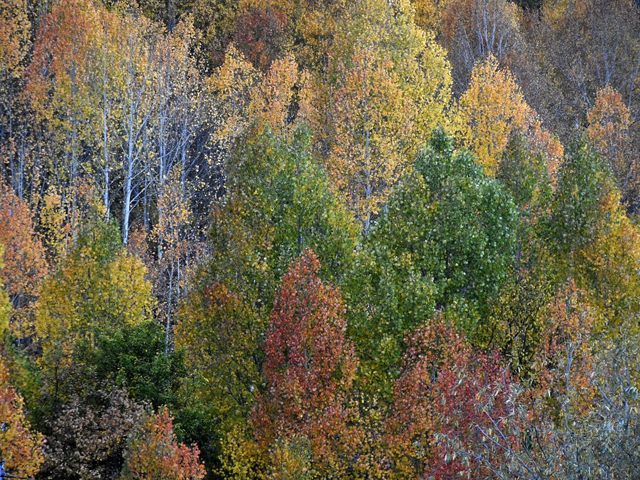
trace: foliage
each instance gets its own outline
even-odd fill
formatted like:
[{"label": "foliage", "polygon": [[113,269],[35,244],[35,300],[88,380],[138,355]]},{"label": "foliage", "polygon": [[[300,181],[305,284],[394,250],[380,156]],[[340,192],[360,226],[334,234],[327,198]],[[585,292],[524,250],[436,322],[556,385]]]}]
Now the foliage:
[{"label": "foliage", "polygon": [[595,103],[588,113],[587,118],[589,124],[586,131],[588,138],[601,157],[607,161],[617,185],[623,195],[623,200],[630,210],[634,211],[638,196],[638,163],[637,153],[633,151],[633,141],[629,131],[631,119],[628,107],[623,101],[622,96],[610,87],[608,86],[598,92]]},{"label": "foliage", "polygon": [[96,335],[94,349],[85,344],[80,344],[77,357],[88,369],[87,376],[93,376],[97,384],[113,384],[121,388],[126,388],[130,397],[136,401],[148,403],[157,409],[162,405],[170,405],[176,402],[175,396],[178,389],[180,379],[186,375],[183,360],[183,355],[181,351],[165,352],[165,341],[162,327],[153,321],[145,321],[139,324],[124,327],[109,333],[100,333]]},{"label": "foliage", "polygon": [[601,208],[602,203],[612,188],[610,178],[601,158],[587,142],[579,140],[573,143],[560,167],[549,220],[549,236],[560,253],[570,255],[578,249],[587,246],[593,237],[610,221],[606,211]]},{"label": "foliage", "polygon": [[[306,251],[301,259],[294,262],[282,282],[272,313],[265,348],[264,378],[268,386],[258,399],[251,421],[256,433],[256,439],[265,449],[277,447],[272,460],[275,469],[286,468],[287,463],[282,457],[294,455],[298,448],[307,449],[311,467],[323,471],[325,475],[341,477],[348,466],[350,453],[357,442],[354,430],[348,423],[349,412],[346,408],[346,396],[355,377],[357,362],[352,344],[345,338],[346,323],[342,301],[339,293],[335,288],[325,284],[319,279],[320,265],[317,256],[311,251]],[[274,478],[287,478],[280,472]]]},{"label": "foliage", "polygon": [[638,477],[637,364],[640,305],[638,189],[640,0],[31,0],[0,0],[0,410],[13,419],[8,430],[0,425],[0,457],[12,475],[55,479],[128,478],[346,479],[467,478],[580,479]]},{"label": "foliage", "polygon": [[[0,285],[0,336],[2,336],[7,328],[9,324],[9,319],[11,315],[11,304],[5,288],[4,281]],[[4,265],[2,258],[4,254],[4,246],[0,243],[0,271],[3,269]]]},{"label": "foliage", "polygon": [[328,189],[326,175],[311,159],[309,132],[303,127],[295,131],[292,139],[283,139],[267,131],[241,147],[229,168],[229,181],[226,186],[227,194],[214,208],[211,232],[213,251],[211,276],[217,280],[238,282],[243,292],[257,294],[263,305],[269,309],[276,285],[292,260],[303,253],[305,248],[315,249],[322,263],[324,276],[331,279],[340,279],[348,265],[355,242],[355,231],[349,216]]},{"label": "foliage", "polygon": [[169,480],[202,480],[206,474],[204,467],[199,462],[197,445],[190,448],[176,441],[173,429],[173,420],[167,408],[163,407],[157,414],[148,416],[142,419],[142,425],[135,430],[129,437],[123,470],[119,478],[124,479]]},{"label": "foliage", "polygon": [[[75,352],[80,342],[86,342],[95,349],[98,335],[111,333],[126,326],[134,326],[149,318],[153,301],[150,296],[151,285],[145,280],[145,269],[139,260],[126,254],[121,245],[119,234],[115,225],[96,220],[80,234],[73,250],[62,263],[57,272],[46,280],[38,303],[36,330],[42,346],[41,365],[47,373],[49,394],[58,395],[65,382],[60,383],[66,369],[72,367]],[[66,382],[74,381],[71,376]]]},{"label": "foliage", "polygon": [[385,0],[368,0],[352,3],[348,14],[338,28],[330,53],[328,71],[316,76],[302,95],[301,115],[308,117],[316,136],[317,151],[330,176],[333,185],[345,198],[366,232],[386,201],[392,186],[409,171],[417,148],[436,126],[448,124],[444,111],[449,103],[451,79],[445,53],[433,39],[413,24],[413,11],[407,0],[391,4]]},{"label": "foliage", "polygon": [[413,173],[400,184],[390,199],[387,212],[381,216],[359,254],[349,293],[353,314],[353,322],[350,326],[350,336],[356,340],[358,353],[373,376],[395,376],[405,335],[432,315],[435,308],[457,310],[467,331],[472,334],[478,325],[478,313],[486,311],[487,301],[496,294],[506,277],[513,258],[517,212],[512,199],[495,180],[485,177],[468,152],[454,154],[451,139],[441,131],[436,131],[428,147],[417,156]]},{"label": "foliage", "polygon": [[18,476],[32,476],[37,473],[43,461],[42,449],[43,445],[43,438],[41,434],[30,430],[29,423],[25,420],[24,403],[22,397],[18,394],[9,382],[9,373],[2,358],[0,358],[0,419],[0,457],[8,474]]},{"label": "foliage", "polygon": [[49,479],[89,479],[112,478],[117,475],[121,467],[128,435],[133,431],[145,412],[143,406],[129,399],[125,389],[113,389],[108,392],[99,388],[82,397],[74,396],[50,419],[49,432],[44,450],[45,462],[42,468],[41,477]]},{"label": "foliage", "polygon": [[562,145],[543,129],[535,111],[528,106],[522,93],[508,69],[500,67],[495,57],[489,55],[485,61],[477,63],[471,75],[469,86],[460,99],[457,112],[456,127],[459,132],[461,143],[475,153],[488,175],[495,175],[500,158],[506,147],[512,132],[518,130],[528,138],[528,143],[536,150],[547,158],[550,170],[554,171],[554,165],[562,155]]},{"label": "foliage", "polygon": [[31,211],[26,202],[19,199],[9,187],[0,183],[0,243],[5,245],[2,274],[14,311],[14,315],[9,324],[11,332],[20,338],[26,338],[33,335],[33,304],[39,295],[42,282],[47,273],[47,263],[45,259],[42,242],[36,232]]},{"label": "foliage", "polygon": [[[408,347],[403,357],[403,373],[396,383],[396,399],[387,435],[394,469],[400,478],[411,476],[427,476],[433,478],[448,478],[472,474],[489,475],[491,471],[483,464],[493,458],[472,458],[465,462],[462,457],[449,456],[440,439],[444,438],[451,442],[472,442],[496,428],[505,427],[515,420],[510,400],[510,392],[514,380],[501,364],[501,357],[496,354],[484,354],[474,350],[450,322],[441,317],[436,317],[407,338]],[[502,440],[513,448],[517,448],[518,437],[508,436]]]}]

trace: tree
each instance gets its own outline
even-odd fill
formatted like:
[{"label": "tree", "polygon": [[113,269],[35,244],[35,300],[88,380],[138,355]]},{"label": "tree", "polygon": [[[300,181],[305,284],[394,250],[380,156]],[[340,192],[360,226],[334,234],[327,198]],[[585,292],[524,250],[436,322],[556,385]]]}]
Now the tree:
[{"label": "tree", "polygon": [[38,472],[43,460],[42,448],[44,443],[42,435],[36,432],[32,432],[28,423],[25,418],[25,413],[23,409],[23,399],[15,390],[9,382],[9,372],[4,363],[4,359],[0,358],[0,416],[2,420],[0,424],[0,460],[9,475],[22,476],[33,476]]},{"label": "tree", "polygon": [[50,131],[49,143],[46,147],[49,167],[55,169],[56,187],[71,198],[69,215],[74,220],[76,213],[75,194],[81,172],[81,164],[86,160],[84,149],[85,144],[91,145],[90,126],[93,112],[88,109],[90,77],[93,72],[88,65],[92,46],[98,34],[98,11],[91,2],[84,0],[74,0],[69,2],[58,2],[43,21],[45,27],[34,43],[33,60],[26,75],[27,79],[26,93],[36,114],[36,121]]},{"label": "tree", "polygon": [[45,373],[46,392],[56,400],[69,394],[69,388],[74,385],[82,391],[84,379],[69,375],[70,369],[74,367],[75,355],[80,342],[88,342],[93,349],[99,334],[112,333],[123,327],[137,325],[150,318],[153,302],[150,296],[151,286],[145,279],[145,268],[137,258],[129,256],[123,251],[119,235],[114,225],[94,219],[79,236],[72,251],[60,266],[57,272],[45,281],[36,314],[36,329],[42,348],[42,357],[38,360]]},{"label": "tree", "polygon": [[517,212],[512,200],[496,180],[486,177],[468,152],[454,153],[451,139],[443,131],[435,131],[430,143],[416,158],[412,174],[405,177],[391,196],[387,210],[376,223],[357,258],[347,290],[351,314],[350,335],[355,341],[363,366],[362,370],[384,384],[396,376],[405,336],[427,318],[432,316],[435,308],[457,311],[459,319],[472,336],[487,308],[487,301],[494,296],[507,276],[514,254]]},{"label": "tree", "polygon": [[45,461],[40,475],[44,478],[76,480],[110,478],[114,478],[121,469],[128,436],[132,433],[144,414],[144,407],[128,398],[126,389],[112,389],[108,391],[102,388],[94,389],[87,395],[79,396],[75,395],[49,418],[47,440],[44,451]]},{"label": "tree", "polygon": [[[5,288],[4,281],[0,282],[0,336],[2,336],[7,328],[9,324],[9,320],[11,315],[11,304]],[[0,271],[2,271],[4,264],[2,258],[4,254],[4,246],[0,243]]]},{"label": "tree", "polygon": [[608,86],[598,92],[595,103],[587,115],[588,126],[586,132],[590,141],[601,157],[607,161],[617,185],[622,194],[623,200],[629,210],[635,211],[638,200],[639,181],[638,176],[637,154],[633,151],[633,145],[629,130],[631,119],[628,107],[624,103],[621,95]]},{"label": "tree", "polygon": [[486,464],[501,454],[501,450],[488,448],[487,457],[451,455],[442,443],[481,444],[482,439],[501,426],[506,434],[501,440],[512,449],[517,449],[520,438],[510,432],[519,433],[516,425],[510,425],[517,420],[511,400],[511,391],[515,382],[503,365],[501,357],[494,353],[485,354],[474,350],[459,331],[448,321],[441,317],[435,317],[407,338],[408,347],[403,357],[403,374],[396,382],[393,414],[386,429],[391,460],[392,478],[406,478],[410,476],[422,476],[439,479],[470,475],[490,476],[491,470]]},{"label": "tree", "polygon": [[236,19],[234,43],[257,70],[266,71],[283,50],[286,39],[286,31],[288,19],[285,13],[276,7],[270,5],[263,7],[252,5]]},{"label": "tree", "polygon": [[151,404],[155,409],[163,405],[174,405],[177,401],[177,395],[180,385],[180,379],[186,376],[183,357],[183,352],[177,351],[166,352],[164,333],[161,325],[152,320],[148,320],[136,325],[128,325],[109,333],[98,334],[95,340],[95,348],[85,343],[79,345],[78,359],[88,371],[84,374],[98,385],[112,384],[119,388],[126,388],[130,397],[138,402]]},{"label": "tree", "polygon": [[181,443],[177,442],[173,427],[173,420],[167,408],[163,407],[156,415],[148,415],[142,419],[141,425],[130,435],[125,456],[125,463],[120,478],[124,480],[202,480],[206,474],[204,467],[198,460],[199,450],[195,445],[190,448]]},{"label": "tree", "polygon": [[312,161],[310,149],[310,131],[303,126],[293,129],[291,137],[282,137],[268,131],[249,137],[238,147],[228,168],[227,193],[214,207],[211,231],[211,244],[213,251],[211,278],[228,283],[227,287],[245,295],[250,302],[259,302],[260,308],[270,309],[277,284],[292,260],[300,255],[307,248],[313,249],[320,258],[325,278],[338,280],[344,275],[355,245],[356,231],[349,215],[329,190],[327,178],[322,169]]},{"label": "tree", "polygon": [[[268,130],[247,138],[237,147],[229,163],[226,195],[214,205],[211,230],[211,256],[196,277],[193,288],[183,301],[179,311],[180,321],[176,328],[176,344],[185,349],[186,361],[194,376],[193,398],[197,398],[200,413],[207,418],[207,426],[215,425],[215,430],[207,434],[207,442],[219,441],[224,449],[243,442],[246,434],[242,427],[249,415],[257,394],[265,387],[261,375],[264,359],[263,349],[276,289],[292,260],[309,248],[317,249],[319,258],[324,262],[321,272],[324,279],[341,281],[352,257],[358,231],[348,214],[328,189],[327,177],[311,158],[309,132],[301,126],[289,137],[285,134],[278,136]],[[229,468],[237,468],[239,461],[232,462]]]},{"label": "tree", "polygon": [[18,192],[22,192],[23,180],[22,175],[27,171],[26,158],[20,151],[21,137],[20,133],[22,120],[20,115],[24,113],[21,109],[23,103],[19,97],[23,84],[23,75],[26,65],[31,45],[31,23],[28,16],[28,2],[24,0],[3,0],[0,4],[0,151],[9,173],[12,185]]},{"label": "tree", "polygon": [[41,285],[47,273],[48,266],[44,254],[44,248],[41,240],[35,230],[31,211],[26,202],[18,198],[10,188],[0,182],[0,243],[5,244],[4,259],[4,267],[1,274],[6,286],[6,290],[13,306],[13,315],[9,325],[11,333],[21,339],[25,339],[33,336],[33,314],[34,304],[40,293]]},{"label": "tree", "polygon": [[5,98],[9,99],[9,92],[4,90],[7,82],[20,76],[24,67],[24,61],[27,56],[30,43],[29,35],[31,26],[27,14],[27,8],[26,1],[22,0],[3,0],[0,5],[0,84],[2,89],[0,93]]},{"label": "tree", "polygon": [[630,0],[572,0],[565,2],[545,2],[541,10],[542,19],[533,33],[541,42],[538,55],[556,86],[552,122],[557,132],[568,140],[576,126],[584,125],[587,118],[587,112],[595,106],[598,91],[608,86],[619,92],[632,115],[632,120],[636,120],[640,100],[637,80],[640,55],[640,43],[637,37],[640,20],[637,3]]},{"label": "tree", "polygon": [[460,99],[456,121],[456,127],[460,136],[460,142],[467,148],[475,153],[488,175],[495,175],[498,164],[513,131],[519,130],[527,139],[532,148],[545,156],[548,160],[552,171],[562,154],[562,145],[544,130],[535,112],[527,104],[511,73],[505,68],[501,69],[495,57],[489,55],[487,59],[474,67],[468,89]]},{"label": "tree", "polygon": [[569,257],[578,250],[587,246],[609,222],[607,211],[601,208],[604,201],[610,193],[613,187],[611,180],[601,158],[593,148],[584,139],[578,139],[570,148],[560,168],[549,219],[548,234],[558,252]]},{"label": "tree", "polygon": [[319,279],[320,265],[317,257],[312,251],[306,251],[301,259],[294,262],[282,281],[272,312],[265,349],[264,377],[268,388],[258,398],[252,417],[257,440],[265,450],[273,447],[276,441],[290,442],[300,438],[309,442],[313,467],[330,475],[339,475],[350,463],[356,441],[353,428],[348,425],[349,412],[346,406],[346,397],[356,374],[357,362],[352,344],[345,337],[346,323],[342,301],[338,290],[324,283]]},{"label": "tree", "polygon": [[453,77],[456,89],[459,93],[464,90],[476,64],[485,61],[490,57],[497,59],[502,65],[512,65],[525,55],[524,37],[520,23],[522,13],[516,3],[506,0],[447,0],[444,5],[441,15],[442,43],[450,54],[453,70]]},{"label": "tree", "polygon": [[337,30],[330,53],[328,70],[316,75],[303,94],[300,115],[309,119],[315,135],[316,152],[329,173],[333,185],[340,192],[367,232],[373,219],[378,215],[395,183],[411,169],[411,163],[419,144],[439,125],[447,125],[445,109],[450,99],[450,74],[444,51],[413,23],[413,11],[407,0],[391,4],[385,0],[368,0],[353,3]]}]

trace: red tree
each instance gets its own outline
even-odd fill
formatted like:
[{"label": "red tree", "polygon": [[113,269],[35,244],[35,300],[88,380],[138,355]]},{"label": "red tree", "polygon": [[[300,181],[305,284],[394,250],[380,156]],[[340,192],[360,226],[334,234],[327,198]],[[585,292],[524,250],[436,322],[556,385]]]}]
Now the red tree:
[{"label": "red tree", "polygon": [[[392,416],[387,426],[387,440],[394,470],[407,475],[418,475],[436,479],[489,473],[489,466],[500,462],[505,448],[516,450],[520,448],[519,414],[511,400],[516,382],[502,363],[501,357],[496,353],[485,354],[474,349],[450,322],[437,316],[433,321],[418,330],[407,338],[408,347],[403,358],[403,374],[396,383],[395,401]],[[502,446],[495,445],[498,430]]]},{"label": "red tree", "polygon": [[131,436],[121,479],[130,480],[201,480],[207,475],[204,467],[199,461],[199,449],[195,445],[190,448],[183,444],[177,442],[173,428],[173,420],[167,408],[163,407],[157,414],[148,416],[139,430]]},{"label": "red tree", "polygon": [[0,357],[0,461],[4,460],[7,473],[20,477],[36,475],[43,460],[42,448],[43,438],[41,434],[30,431],[29,425],[24,416],[23,405],[23,399],[9,383],[9,374]]},{"label": "red tree", "polygon": [[252,418],[257,440],[265,448],[272,447],[276,441],[283,442],[293,441],[301,437],[308,441],[314,464],[325,471],[340,469],[338,458],[354,450],[357,442],[354,430],[346,425],[350,411],[345,405],[346,397],[354,379],[357,363],[353,345],[345,338],[346,324],[342,299],[337,289],[322,282],[318,276],[320,265],[315,254],[308,250],[302,258],[294,262],[289,271],[283,278],[281,288],[275,302],[266,343],[266,357],[264,374],[268,389],[259,398]]}]

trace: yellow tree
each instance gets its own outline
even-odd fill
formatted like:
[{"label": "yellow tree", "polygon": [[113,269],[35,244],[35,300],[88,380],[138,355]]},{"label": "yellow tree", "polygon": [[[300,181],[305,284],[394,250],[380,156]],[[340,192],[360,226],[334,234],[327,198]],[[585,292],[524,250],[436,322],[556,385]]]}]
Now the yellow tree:
[{"label": "yellow tree", "polygon": [[298,66],[293,57],[289,56],[274,61],[267,72],[262,73],[255,69],[232,44],[228,49],[225,62],[209,80],[207,87],[209,91],[215,98],[215,110],[211,113],[215,123],[215,135],[223,150],[221,167],[227,170],[229,157],[233,150],[238,147],[240,138],[244,142],[252,142],[267,130],[284,138],[289,138],[296,125],[290,117],[295,108],[297,99],[296,91],[307,82],[308,75],[298,72]]},{"label": "yellow tree", "polygon": [[16,172],[23,172],[28,169],[24,166],[25,156],[20,154],[15,145],[17,126],[21,120],[15,104],[22,84],[21,79],[31,43],[30,34],[30,26],[26,0],[0,0],[0,148],[9,165],[9,169],[12,174],[12,183],[16,186],[23,186]]},{"label": "yellow tree", "polygon": [[329,56],[329,68],[315,77],[301,95],[303,99],[300,114],[310,122],[316,135],[317,152],[330,175],[333,184],[345,197],[366,231],[384,203],[392,186],[410,169],[415,152],[437,125],[447,123],[445,112],[450,99],[451,78],[444,50],[413,23],[413,9],[407,1],[390,3],[385,0],[367,0],[353,3],[338,28]]},{"label": "yellow tree", "polygon": [[460,143],[477,155],[479,161],[485,168],[486,174],[495,175],[499,160],[507,145],[511,133],[516,129],[521,131],[528,140],[533,150],[545,155],[552,171],[562,155],[562,148],[559,142],[543,129],[535,111],[528,106],[521,91],[508,69],[501,69],[496,59],[490,55],[487,60],[476,65],[473,71],[468,89],[460,99],[455,123]]},{"label": "yellow tree", "polygon": [[28,53],[28,49],[30,41],[30,23],[27,14],[27,2],[24,0],[2,0],[0,3],[0,82],[12,77],[16,78],[21,75],[24,60]]},{"label": "yellow tree", "polygon": [[[88,136],[87,120],[89,112],[87,108],[88,88],[91,71],[88,67],[88,58],[98,32],[97,9],[88,0],[72,0],[67,2],[57,2],[50,13],[43,20],[44,27],[34,43],[33,60],[26,75],[27,79],[26,91],[32,107],[36,113],[36,119],[51,131],[51,142],[47,147],[51,169],[55,169],[57,186],[72,198],[81,170],[81,164],[84,159],[84,142],[92,143],[92,138]],[[71,203],[70,209],[72,218],[75,214],[75,202]]]},{"label": "yellow tree", "polygon": [[[0,336],[2,335],[8,326],[11,313],[11,305],[5,288],[4,281],[0,278]],[[2,271],[4,264],[2,260],[4,253],[4,246],[0,243],[0,271]]]},{"label": "yellow tree", "polygon": [[448,0],[412,0],[415,11],[415,24],[427,31],[431,31],[435,33],[440,33],[444,27],[443,22],[447,4],[451,2]]},{"label": "yellow tree", "polygon": [[92,348],[96,335],[112,332],[127,325],[136,325],[150,318],[152,307],[151,286],[145,278],[146,270],[138,258],[129,255],[123,250],[117,228],[113,225],[93,219],[77,239],[73,250],[61,264],[55,274],[46,279],[37,306],[36,329],[42,348],[42,355],[39,361],[44,371],[44,377],[48,392],[56,397],[65,393],[65,376],[73,365],[75,352],[81,341]]},{"label": "yellow tree", "polygon": [[611,87],[608,86],[598,92],[594,106],[587,115],[588,124],[587,131],[587,136],[600,155],[608,162],[618,186],[623,194],[623,200],[628,204],[637,205],[639,192],[638,163],[637,153],[633,149],[632,140],[628,130],[631,124],[631,118],[628,107],[622,100],[622,96]]},{"label": "yellow tree", "polygon": [[640,233],[637,226],[631,222],[620,205],[620,193],[614,187],[603,196],[599,207],[607,220],[605,224],[601,226],[588,244],[576,254],[576,279],[587,292],[590,300],[602,313],[602,322],[596,326],[616,329],[622,325],[626,325],[640,313],[638,301],[640,297],[640,279],[638,275],[638,266],[640,262]]}]

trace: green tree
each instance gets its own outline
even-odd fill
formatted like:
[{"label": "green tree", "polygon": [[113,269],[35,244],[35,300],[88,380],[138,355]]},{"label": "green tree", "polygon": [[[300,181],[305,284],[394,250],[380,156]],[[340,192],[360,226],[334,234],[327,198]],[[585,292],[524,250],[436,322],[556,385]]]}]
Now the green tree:
[{"label": "green tree", "polygon": [[146,320],[138,324],[124,326],[114,331],[96,334],[94,347],[85,341],[80,344],[77,356],[86,367],[86,375],[98,384],[111,384],[122,388],[126,387],[130,396],[138,402],[149,402],[155,409],[163,405],[171,405],[176,403],[176,393],[179,388],[180,379],[186,375],[182,352],[176,351],[165,353],[165,343],[163,327],[152,320]]},{"label": "green tree", "polygon": [[510,195],[494,180],[485,176],[468,152],[454,153],[451,140],[443,131],[435,131],[429,145],[417,156],[413,173],[405,178],[391,196],[387,210],[373,228],[357,258],[353,275],[347,289],[353,317],[350,327],[350,335],[356,342],[365,375],[384,380],[396,376],[405,335],[432,315],[435,309],[455,310],[469,334],[474,334],[481,313],[486,312],[488,299],[495,295],[508,274],[514,253],[517,211]]},{"label": "green tree", "polygon": [[310,143],[310,132],[304,127],[298,127],[289,140],[267,132],[246,138],[238,148],[229,166],[225,197],[214,207],[211,239],[213,252],[211,277],[224,282],[237,278],[242,285],[237,286],[243,291],[253,293],[263,306],[270,309],[277,284],[293,259],[301,255],[305,248],[311,248],[316,252],[323,266],[322,274],[325,278],[339,281],[350,261],[356,240],[357,231],[349,215],[329,190],[327,177],[323,170],[312,161]]},{"label": "green tree", "polygon": [[571,145],[559,170],[557,182],[548,223],[548,237],[552,241],[559,261],[571,262],[576,251],[587,246],[604,226],[609,222],[606,213],[601,207],[604,200],[614,187],[606,166],[595,150],[584,139],[578,139]]}]

